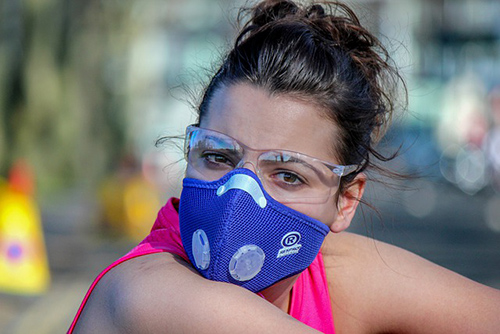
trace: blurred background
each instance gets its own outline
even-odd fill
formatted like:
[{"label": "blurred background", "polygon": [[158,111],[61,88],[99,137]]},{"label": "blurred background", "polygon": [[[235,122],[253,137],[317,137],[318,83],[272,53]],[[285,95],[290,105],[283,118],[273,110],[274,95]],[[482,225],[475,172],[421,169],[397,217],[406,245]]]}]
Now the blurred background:
[{"label": "blurred background", "polygon": [[[196,119],[192,106],[198,102],[200,93],[235,33],[234,17],[243,1],[217,0],[0,0],[0,333],[62,333],[66,331],[87,289],[96,275],[147,235],[158,210],[168,197],[179,195],[184,165],[178,139],[156,148],[155,141],[161,137],[182,135],[185,127]],[[368,201],[378,209],[379,216],[366,206],[357,216],[350,229],[401,246],[479,282],[500,288],[500,20],[500,2],[493,0],[362,0],[349,2],[367,26],[378,35],[387,46],[407,81],[409,93],[408,111],[398,118],[383,143],[388,149],[401,147],[401,156],[390,164],[399,171],[420,174],[419,178],[393,182],[396,188],[373,182],[368,191]]]}]

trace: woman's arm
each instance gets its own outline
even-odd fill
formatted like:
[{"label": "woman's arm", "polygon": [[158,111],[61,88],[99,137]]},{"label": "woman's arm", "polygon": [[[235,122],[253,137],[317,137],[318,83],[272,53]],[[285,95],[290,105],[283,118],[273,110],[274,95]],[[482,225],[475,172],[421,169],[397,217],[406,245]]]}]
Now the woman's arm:
[{"label": "woman's arm", "polygon": [[75,329],[74,333],[243,333],[319,333],[291,317],[260,297],[242,288],[230,284],[210,281],[202,277],[183,260],[171,254],[159,253],[132,259],[121,264],[107,273],[97,285],[83,311]]},{"label": "woman's arm", "polygon": [[331,279],[332,296],[337,329],[342,332],[341,328],[357,328],[356,332],[439,333],[500,333],[500,291],[475,282],[437,265],[403,249],[367,238],[351,234],[330,236],[324,250],[330,255],[326,257],[327,273]]}]

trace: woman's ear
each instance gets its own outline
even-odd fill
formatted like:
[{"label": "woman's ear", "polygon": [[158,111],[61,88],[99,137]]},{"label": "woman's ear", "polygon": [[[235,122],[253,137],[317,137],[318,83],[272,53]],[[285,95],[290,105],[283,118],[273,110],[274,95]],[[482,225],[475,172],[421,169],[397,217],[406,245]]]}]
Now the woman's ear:
[{"label": "woman's ear", "polygon": [[364,173],[359,173],[355,178],[348,186],[346,190],[341,194],[339,195],[338,204],[338,213],[334,223],[330,226],[330,230],[334,233],[340,232],[348,228],[355,214],[358,205],[363,195],[365,189],[366,181],[366,177]]}]

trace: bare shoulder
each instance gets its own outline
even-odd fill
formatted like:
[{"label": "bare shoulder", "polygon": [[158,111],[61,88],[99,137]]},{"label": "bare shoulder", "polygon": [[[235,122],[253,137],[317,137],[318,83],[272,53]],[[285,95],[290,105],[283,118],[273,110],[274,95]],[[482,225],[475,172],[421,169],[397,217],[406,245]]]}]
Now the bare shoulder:
[{"label": "bare shoulder", "polygon": [[92,294],[77,325],[75,333],[226,333],[240,332],[245,333],[275,333],[284,328],[293,333],[315,333],[315,331],[297,321],[260,297],[242,288],[230,284],[210,281],[202,277],[187,263],[179,257],[166,253],[158,253],[131,259],[114,268],[103,277]]},{"label": "bare shoulder", "polygon": [[122,333],[135,332],[137,324],[144,323],[143,330],[147,333],[148,327],[155,326],[155,318],[160,316],[158,306],[168,306],[175,296],[166,296],[171,289],[166,285],[162,287],[161,281],[168,285],[172,280],[172,276],[179,275],[184,270],[190,270],[183,260],[170,253],[159,253],[133,258],[115,267],[103,276],[94,289],[82,313],[75,329],[75,333],[93,333],[97,332],[116,333]]},{"label": "bare shoulder", "polygon": [[498,333],[500,329],[500,319],[497,314],[500,307],[500,291],[475,282],[437,265],[401,248],[365,237],[349,233],[330,234],[322,247],[337,328],[344,328],[350,333],[390,332],[475,333]]}]

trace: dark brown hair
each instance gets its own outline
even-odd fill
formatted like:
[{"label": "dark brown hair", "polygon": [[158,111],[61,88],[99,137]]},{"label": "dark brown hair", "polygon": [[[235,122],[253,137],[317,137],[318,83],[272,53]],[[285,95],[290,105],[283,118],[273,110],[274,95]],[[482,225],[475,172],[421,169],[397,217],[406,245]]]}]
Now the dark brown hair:
[{"label": "dark brown hair", "polygon": [[287,0],[260,1],[255,7],[240,12],[239,20],[249,17],[237,37],[234,45],[206,89],[199,107],[199,120],[203,119],[215,91],[222,86],[245,82],[264,88],[272,94],[290,95],[319,105],[329,119],[336,123],[340,132],[340,141],[333,145],[342,164],[356,164],[360,166],[357,172],[343,179],[341,190],[359,173],[369,167],[375,167],[370,158],[386,161],[394,156],[385,157],[374,147],[385,131],[394,111],[398,82],[405,83],[391,64],[389,55],[378,39],[362,26],[354,12],[344,4],[336,2],[325,2],[303,5]]}]

